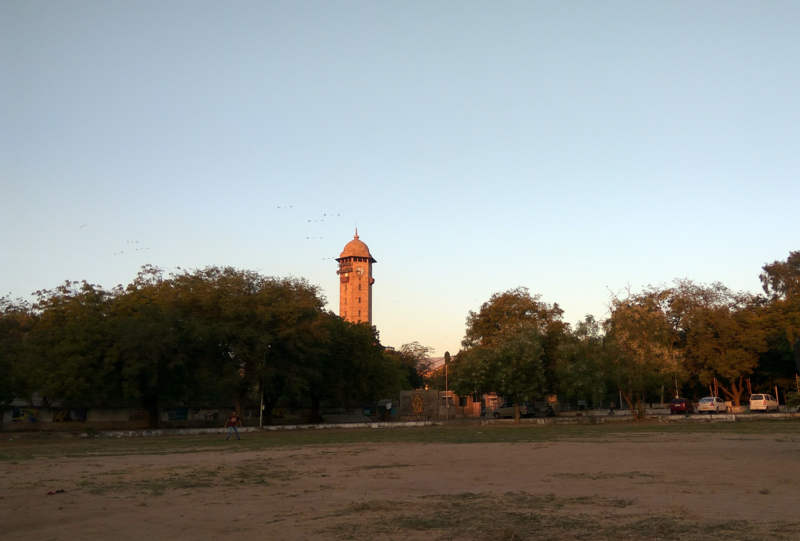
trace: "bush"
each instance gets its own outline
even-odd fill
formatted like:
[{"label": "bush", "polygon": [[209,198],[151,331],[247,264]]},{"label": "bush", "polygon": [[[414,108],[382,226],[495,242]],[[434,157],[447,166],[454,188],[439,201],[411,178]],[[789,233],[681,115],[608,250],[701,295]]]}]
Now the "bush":
[{"label": "bush", "polygon": [[790,392],[785,395],[786,403],[786,408],[795,408],[800,407],[800,392]]}]

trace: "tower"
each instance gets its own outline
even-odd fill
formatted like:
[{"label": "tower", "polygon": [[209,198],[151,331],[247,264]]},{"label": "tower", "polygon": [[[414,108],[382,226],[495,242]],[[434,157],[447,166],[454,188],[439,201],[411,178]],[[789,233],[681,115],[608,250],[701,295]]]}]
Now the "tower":
[{"label": "tower", "polygon": [[377,262],[370,254],[368,246],[360,240],[356,229],[354,239],[347,243],[337,260],[339,264],[338,274],[340,279],[340,299],[339,316],[348,321],[354,323],[367,322],[372,325],[372,287],[375,281],[372,275],[372,265]]}]

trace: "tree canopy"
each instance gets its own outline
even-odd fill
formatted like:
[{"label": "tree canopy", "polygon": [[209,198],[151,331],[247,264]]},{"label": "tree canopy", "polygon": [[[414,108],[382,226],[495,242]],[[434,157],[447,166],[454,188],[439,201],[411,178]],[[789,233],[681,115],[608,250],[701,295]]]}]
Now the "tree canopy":
[{"label": "tree canopy", "polygon": [[216,267],[166,274],[161,270],[147,265],[127,287],[118,286],[109,290],[87,282],[67,282],[52,290],[39,291],[34,306],[3,299],[0,308],[0,400],[7,405],[15,395],[38,393],[45,398],[89,405],[135,402],[149,409],[151,424],[158,425],[160,403],[172,402],[233,400],[239,408],[262,393],[267,407],[282,397],[311,402],[318,417],[321,401],[366,400],[393,395],[406,384],[408,370],[398,360],[385,356],[376,330],[365,324],[353,325],[323,310],[325,302],[318,288],[299,278],[275,278],[229,267]]},{"label": "tree canopy", "polygon": [[[800,339],[800,252],[790,252],[788,259],[764,265],[759,278],[766,297],[732,291],[720,283],[704,284],[679,279],[669,286],[647,286],[640,291],[611,296],[608,317],[600,322],[590,315],[573,328],[563,322],[559,304],[548,304],[522,287],[495,294],[475,312],[469,312],[464,340],[451,370],[451,387],[461,393],[494,392],[509,398],[556,393],[568,398],[610,402],[618,393],[637,418],[643,418],[646,398],[668,387],[676,394],[699,398],[718,391],[736,406],[750,390],[765,392],[777,385],[788,391],[795,387],[794,343]],[[543,369],[544,381],[532,393],[522,394],[504,384],[501,373],[520,382],[538,381]],[[536,330],[540,352],[509,347],[517,337]],[[531,370],[529,375],[520,375],[522,365]],[[503,366],[499,359],[514,360]]]}]

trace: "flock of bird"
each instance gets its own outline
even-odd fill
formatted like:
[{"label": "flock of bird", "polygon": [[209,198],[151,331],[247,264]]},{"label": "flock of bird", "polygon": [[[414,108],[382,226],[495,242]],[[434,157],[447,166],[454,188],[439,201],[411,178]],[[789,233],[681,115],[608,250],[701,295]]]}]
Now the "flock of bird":
[{"label": "flock of bird", "polygon": [[[332,214],[328,217],[339,217],[340,215],[341,214],[337,214],[335,215]],[[324,219],[321,219],[317,220],[313,220],[314,223],[315,222],[324,222]],[[309,218],[308,222],[311,223],[313,221],[311,220]],[[323,216],[328,216],[327,214],[323,214]]]},{"label": "flock of bird", "polygon": [[[308,219],[307,223],[317,223],[324,222],[326,217],[330,220],[332,218],[342,217],[340,213],[333,214],[323,213],[323,217],[318,219]],[[128,251],[142,251],[149,250],[149,247],[135,247],[137,248],[129,247],[133,249]],[[323,237],[310,236],[306,236],[306,240],[323,240]],[[277,209],[286,210],[293,209],[293,205],[287,206],[277,206]],[[337,257],[323,257],[322,261],[335,260]],[[135,245],[139,244],[139,241],[133,241],[129,240],[125,243]],[[113,256],[121,255],[125,253],[125,251],[113,252]],[[78,228],[81,229],[88,226],[88,224],[83,224]]]},{"label": "flock of bird", "polygon": [[[318,217],[317,219],[307,219],[307,223],[318,223],[325,222],[326,217],[329,221],[332,219],[341,217],[341,213],[323,213],[322,217]],[[323,237],[310,236],[306,236],[306,240],[323,240]],[[320,258],[324,261],[330,261],[336,259],[335,255],[331,257],[326,257]],[[281,208],[293,208],[290,206],[288,207],[278,207]]]},{"label": "flock of bird", "polygon": [[[148,250],[151,248],[147,247],[140,247],[138,248],[134,248],[133,251],[141,251]],[[140,242],[136,241],[126,241],[126,243],[131,244],[137,244]],[[123,251],[118,252],[114,253],[114,255],[118,255],[126,253]]]}]

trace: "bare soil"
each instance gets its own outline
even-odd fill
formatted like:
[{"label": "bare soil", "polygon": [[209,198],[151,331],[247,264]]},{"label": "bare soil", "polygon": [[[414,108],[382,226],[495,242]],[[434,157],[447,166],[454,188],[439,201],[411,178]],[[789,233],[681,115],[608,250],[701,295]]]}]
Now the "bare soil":
[{"label": "bare soil", "polygon": [[[800,434],[690,433],[622,433],[610,438],[560,437],[550,441],[507,443],[461,443],[379,442],[258,446],[270,434],[247,434],[244,441],[217,442],[219,436],[204,436],[217,447],[153,451],[151,455],[129,452],[131,441],[119,452],[68,454],[69,442],[62,443],[65,454],[59,457],[60,444],[47,443],[44,455],[17,459],[8,455],[0,463],[0,536],[4,540],[66,540],[219,539],[224,538],[286,540],[325,539],[393,540],[406,539],[504,540],[587,539],[591,540],[716,538],[800,540]],[[483,427],[470,428],[479,438]]]}]

